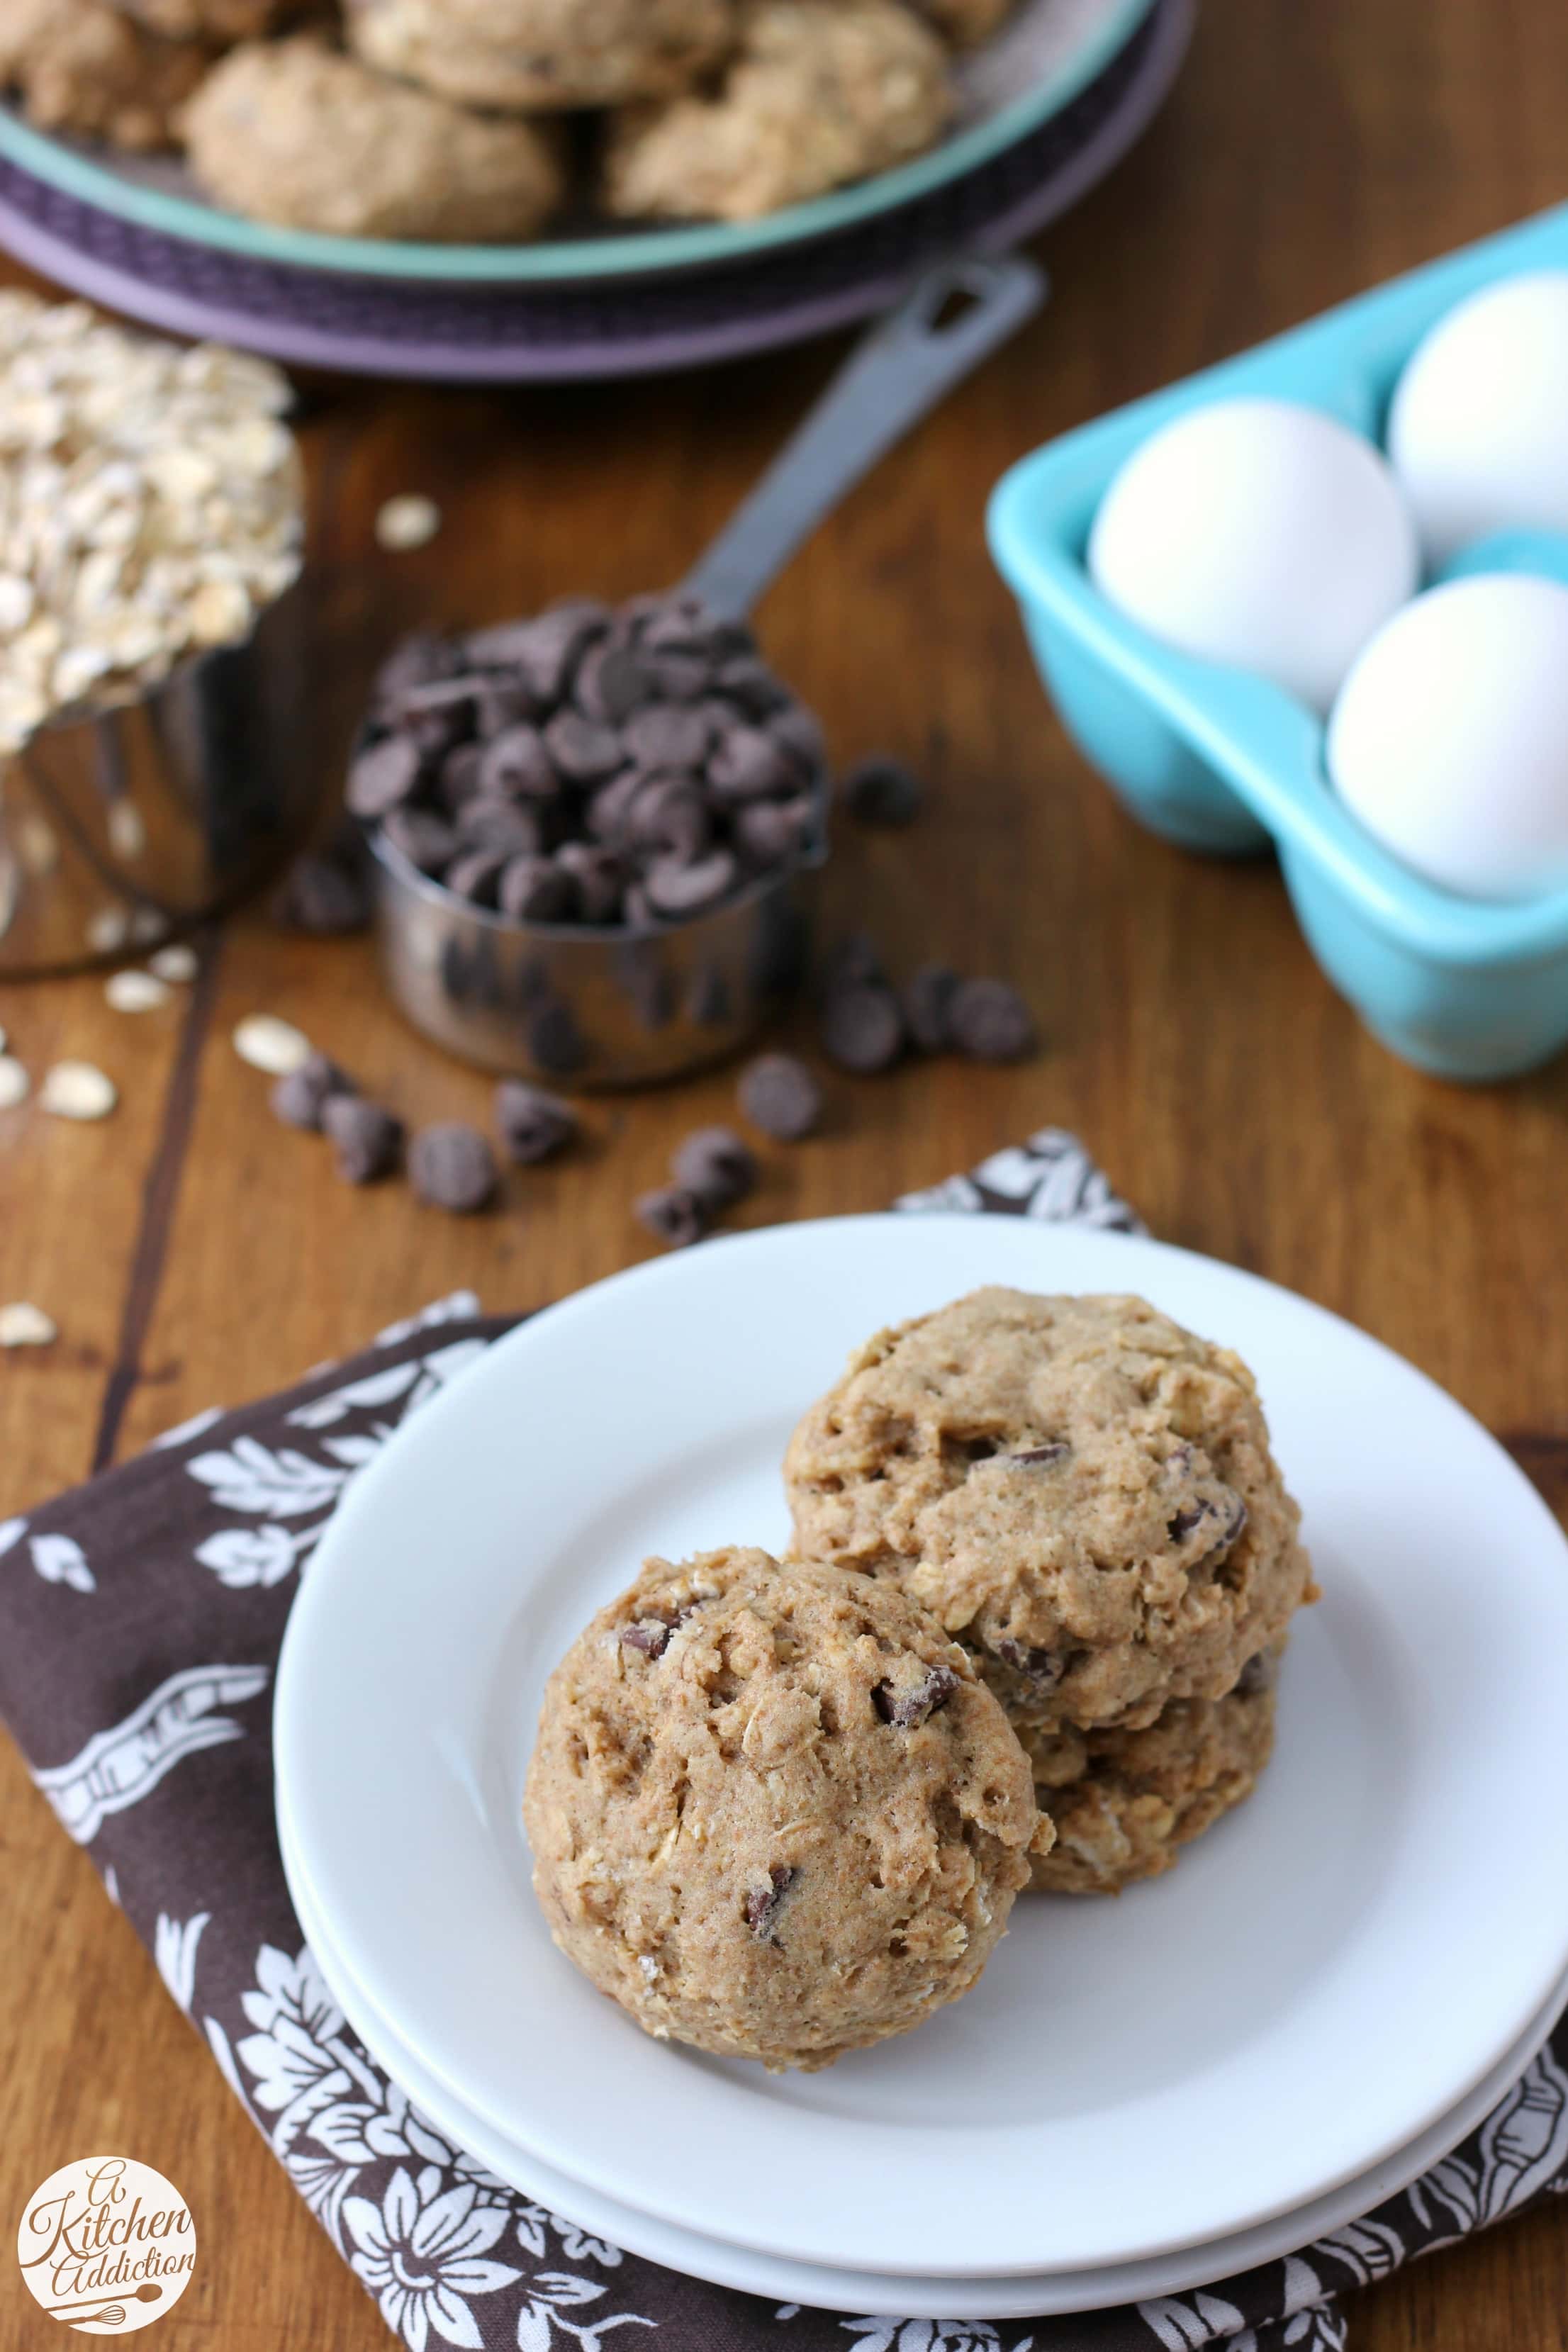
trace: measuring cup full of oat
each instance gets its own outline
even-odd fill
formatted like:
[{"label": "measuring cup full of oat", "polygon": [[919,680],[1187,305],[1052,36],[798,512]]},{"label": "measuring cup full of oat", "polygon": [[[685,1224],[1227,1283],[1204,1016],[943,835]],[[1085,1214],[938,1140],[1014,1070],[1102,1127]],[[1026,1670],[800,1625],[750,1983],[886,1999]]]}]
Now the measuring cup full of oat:
[{"label": "measuring cup full of oat", "polygon": [[304,520],[299,446],[285,420],[291,395],[282,373],[264,362],[213,345],[186,347],[115,326],[81,303],[57,304],[13,289],[0,292],[0,980],[35,976],[154,948],[246,893],[279,865],[307,820],[317,781],[310,758],[300,594]]}]

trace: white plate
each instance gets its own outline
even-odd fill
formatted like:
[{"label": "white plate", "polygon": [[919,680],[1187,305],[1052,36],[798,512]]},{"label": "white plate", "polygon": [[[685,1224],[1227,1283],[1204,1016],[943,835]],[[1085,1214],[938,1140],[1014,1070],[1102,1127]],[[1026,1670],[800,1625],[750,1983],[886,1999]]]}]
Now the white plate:
[{"label": "white plate", "polygon": [[1310,2245],[1329,2231],[1373,2210],[1440,2161],[1479,2124],[1535,2057],[1568,2000],[1568,1978],[1560,1982],[1520,2044],[1447,2115],[1380,2167],[1306,2208],[1210,2245],[1100,2270],[997,2280],[918,2279],[795,2263],[705,2238],[620,2205],[529,2156],[436,2083],[368,2003],[344,1970],[291,1849],[287,1822],[279,1806],[279,1841],[296,1912],[325,1983],[371,2055],[457,2148],[485,2164],[510,2187],[601,2240],[685,2274],[773,2300],[855,2314],[896,2313],[902,2316],[998,2320],[1063,2315],[1170,2295],[1214,2284]]},{"label": "white plate", "polygon": [[[279,1670],[276,1748],[297,1848],[347,1971],[439,2084],[528,2153],[621,2203],[709,2238],[822,2266],[964,2279],[1101,2267],[1231,2235],[1352,2180],[1439,2120],[1521,2037],[1568,1964],[1568,1874],[1548,1867],[1568,1765],[1568,1573],[1563,1538],[1531,1486],[1476,1423],[1406,1364],[1324,1312],[1243,1274],[1151,1243],[1002,1219],[955,1216],[837,1220],[721,1241],[599,1285],[524,1326],[401,1431],[338,1512],[293,1611]],[[648,2041],[555,1953],[531,1895],[517,1805],[544,1678],[590,1612],[626,1581],[645,1551],[784,1538],[777,1463],[792,1423],[866,1332],[990,1279],[1047,1289],[1135,1289],[1253,1361],[1329,1595],[1292,1646],[1289,1735],[1259,1798],[1198,1846],[1169,1878],[1113,1903],[1026,1904],[977,1990],[911,2036],[809,2077],[776,2077]]]}]

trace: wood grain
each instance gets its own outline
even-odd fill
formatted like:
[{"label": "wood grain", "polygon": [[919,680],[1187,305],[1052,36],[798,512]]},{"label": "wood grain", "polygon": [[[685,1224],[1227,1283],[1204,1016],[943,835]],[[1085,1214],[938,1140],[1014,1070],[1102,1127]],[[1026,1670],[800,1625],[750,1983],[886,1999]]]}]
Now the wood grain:
[{"label": "wood grain", "polygon": [[[1423,1365],[1501,1433],[1559,1509],[1568,1509],[1568,1331],[1561,1271],[1568,1062],[1511,1087],[1464,1093],[1403,1070],[1368,1040],[1315,970],[1271,867],[1194,862],[1137,832],[1076,758],[1047,711],[981,536],[984,496],[1005,464],[1046,436],[1562,194],[1568,13],[1540,0],[1314,0],[1311,8],[1207,0],[1191,65],[1164,118],[1119,176],[1043,243],[1058,288],[1052,309],[848,503],[801,555],[762,615],[773,656],[822,709],[840,756],[884,744],[919,761],[934,782],[931,813],[912,835],[845,837],[825,898],[828,928],[869,920],[899,960],[938,953],[1014,976],[1037,1007],[1047,1050],[1017,1072],[921,1067],[878,1085],[837,1084],[827,1133],[771,1158],[748,1223],[877,1205],[1047,1121],[1077,1128],[1161,1234],[1259,1270],[1351,1316]],[[404,1032],[380,998],[364,944],[300,945],[247,917],[217,943],[202,992],[140,1023],[110,1014],[91,982],[0,995],[0,1017],[36,1067],[68,1051],[111,1069],[125,1098],[110,1127],[70,1130],[26,1111],[0,1118],[0,1297],[34,1297],[63,1327],[55,1351],[0,1361],[0,1517],[208,1403],[279,1384],[438,1291],[466,1284],[499,1308],[539,1303],[647,1254],[628,1210],[683,1129],[727,1111],[730,1076],[590,1109],[591,1148],[560,1167],[513,1177],[501,1213],[465,1223],[420,1210],[403,1188],[344,1192],[319,1146],[277,1130],[227,1035],[249,1009],[290,1016],[412,1118],[483,1115],[486,1086]],[[573,587],[619,593],[679,575],[825,379],[836,352],[826,348],[649,385],[482,395],[321,382],[307,386],[322,769],[331,771],[376,652],[415,620],[499,618]],[[382,2325],[253,2134],[82,1856],[65,1843],[9,1748],[0,1752],[0,2210],[70,2155],[120,2142],[179,2181],[204,2231],[202,2263],[167,2341],[375,2347]],[[1490,2352],[1563,2345],[1568,2259],[1557,2217],[1545,2212],[1361,2297],[1352,2318],[1362,2352]],[[429,491],[446,520],[430,549],[394,560],[374,548],[375,507],[401,489]],[[0,2338],[25,2347],[52,2339],[0,2259]]]}]

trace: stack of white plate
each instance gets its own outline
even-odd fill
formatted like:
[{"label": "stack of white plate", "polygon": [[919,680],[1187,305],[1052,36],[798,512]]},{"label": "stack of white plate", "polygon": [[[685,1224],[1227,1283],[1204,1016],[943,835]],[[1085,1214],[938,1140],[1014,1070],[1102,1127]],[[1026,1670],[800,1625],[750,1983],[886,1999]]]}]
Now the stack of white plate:
[{"label": "stack of white plate", "polygon": [[[295,1604],[279,1678],[277,1735],[279,1833],[300,1919],[326,1979],[373,2055],[445,2132],[526,2194],[635,2253],[785,2303],[979,2319],[1066,2312],[1181,2291],[1299,2247],[1396,2191],[1460,2140],[1532,2056],[1568,1997],[1568,1872],[1560,1867],[1568,1757],[1568,1547],[1528,1481],[1465,1412],[1395,1356],[1324,1312],[1243,1274],[1152,1243],[1006,1218],[960,1215],[847,1219],[722,1241],[600,1285],[528,1323],[409,1422],[349,1492]],[[1326,1598],[1300,1620],[1281,1677],[1278,1754],[1255,1797],[1185,1853],[1174,1873],[1112,1900],[1024,1897],[980,1987],[912,2034],[810,2076],[779,2076],[648,2040],[556,1953],[531,1893],[518,1801],[545,1677],[591,1613],[628,1580],[645,1554],[785,1539],[778,1465],[793,1423],[868,1333],[991,1281],[1046,1291],[1135,1291],[1253,1363]]]}]

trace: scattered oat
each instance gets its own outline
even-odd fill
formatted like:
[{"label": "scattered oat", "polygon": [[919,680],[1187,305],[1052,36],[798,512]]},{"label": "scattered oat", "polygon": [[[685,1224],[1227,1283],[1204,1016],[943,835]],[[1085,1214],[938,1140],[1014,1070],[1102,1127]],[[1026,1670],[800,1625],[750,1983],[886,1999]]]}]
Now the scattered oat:
[{"label": "scattered oat", "polygon": [[301,1067],[310,1058],[313,1050],[308,1038],[291,1024],[271,1015],[256,1014],[240,1021],[234,1033],[233,1044],[241,1059],[256,1069],[280,1078]]},{"label": "scattered oat", "polygon": [[44,1311],[29,1302],[18,1301],[0,1307],[0,1348],[45,1347],[53,1343],[58,1337],[58,1326]]},{"label": "scattered oat", "polygon": [[103,954],[114,953],[125,945],[130,936],[131,925],[128,911],[120,907],[107,907],[98,911],[89,921],[86,937],[89,947],[96,952]]},{"label": "scattered oat", "polygon": [[392,498],[383,504],[376,517],[375,534],[379,546],[390,551],[410,551],[429,544],[437,534],[442,520],[439,509],[430,498],[416,494],[405,494]]},{"label": "scattered oat", "polygon": [[39,1107],[47,1113],[78,1122],[94,1122],[110,1117],[120,1100],[113,1082],[95,1066],[80,1061],[68,1060],[57,1064],[47,1072],[38,1093]]},{"label": "scattered oat", "polygon": [[184,985],[193,983],[197,976],[199,966],[196,952],[188,943],[177,942],[158,950],[150,960],[150,970],[159,979],[173,985]]},{"label": "scattered oat", "polygon": [[167,982],[149,971],[129,969],[113,973],[106,984],[105,998],[111,1009],[121,1013],[137,1013],[154,1010],[169,1002],[172,992]]},{"label": "scattered oat", "polygon": [[14,289],[0,295],[0,754],[16,750],[49,719],[133,700],[195,650],[246,637],[258,614],[290,586],[299,572],[303,527],[299,449],[281,419],[290,395],[280,370],[209,344],[188,349],[110,324],[84,304],[52,304]]},{"label": "scattered oat", "polygon": [[[30,1090],[30,1081],[24,1066],[19,1061],[0,1050],[0,1110],[15,1108],[26,1099]],[[4,1045],[4,1033],[0,1031],[0,1049]]]},{"label": "scattered oat", "polygon": [[116,856],[127,861],[135,861],[144,854],[147,845],[146,826],[140,811],[132,802],[120,798],[110,805],[107,826],[110,844]]}]

